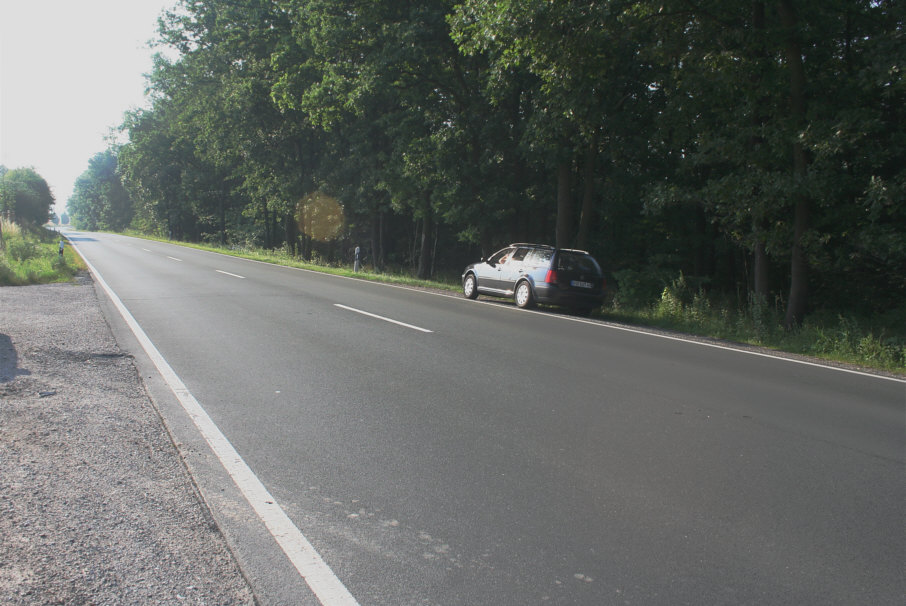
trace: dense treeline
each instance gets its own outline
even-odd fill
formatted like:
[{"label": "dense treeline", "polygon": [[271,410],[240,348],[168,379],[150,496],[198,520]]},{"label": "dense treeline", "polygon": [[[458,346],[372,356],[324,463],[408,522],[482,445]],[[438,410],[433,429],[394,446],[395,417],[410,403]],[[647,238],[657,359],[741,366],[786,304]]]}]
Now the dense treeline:
[{"label": "dense treeline", "polygon": [[[134,227],[180,238],[284,247],[294,255],[338,260],[359,244],[376,267],[410,265],[422,278],[442,269],[452,270],[508,241],[541,241],[589,249],[616,277],[623,300],[649,298],[679,276],[706,289],[783,304],[788,326],[798,323],[811,306],[870,312],[901,305],[906,294],[906,96],[902,8],[883,0],[717,0],[599,1],[497,0],[378,2],[361,0],[186,0],[160,21],[162,52],[150,77],[151,107],[127,115],[128,143],[115,151],[131,208],[106,203],[108,226],[128,220]],[[84,206],[69,209],[77,222],[105,214],[87,192]]]}]

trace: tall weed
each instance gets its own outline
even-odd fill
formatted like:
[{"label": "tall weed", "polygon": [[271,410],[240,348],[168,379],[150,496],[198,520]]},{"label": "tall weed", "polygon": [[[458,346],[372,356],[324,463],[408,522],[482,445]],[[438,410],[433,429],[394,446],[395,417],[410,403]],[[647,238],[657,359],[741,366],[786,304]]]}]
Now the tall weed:
[{"label": "tall weed", "polygon": [[742,304],[706,292],[702,286],[692,287],[691,280],[681,274],[662,287],[660,296],[656,301],[634,306],[628,304],[636,299],[638,285],[646,282],[632,273],[618,285],[629,284],[630,295],[621,297],[619,291],[615,294],[611,308],[603,310],[603,316],[634,323],[652,325],[699,335],[719,338],[903,373],[906,369],[906,308],[891,313],[885,318],[862,319],[853,315],[813,313],[797,330],[787,331],[784,327],[784,305],[782,300],[769,301],[750,292]]}]

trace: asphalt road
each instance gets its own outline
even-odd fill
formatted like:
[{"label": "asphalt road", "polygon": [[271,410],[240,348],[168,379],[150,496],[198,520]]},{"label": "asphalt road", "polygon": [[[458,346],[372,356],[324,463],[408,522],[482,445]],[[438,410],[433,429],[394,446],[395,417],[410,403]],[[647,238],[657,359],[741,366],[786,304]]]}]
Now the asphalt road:
[{"label": "asphalt road", "polygon": [[[169,364],[307,540],[360,604],[900,604],[906,592],[906,557],[904,464],[906,383],[648,334],[549,313],[526,312],[506,303],[485,303],[262,264],[164,244],[111,235],[72,233],[73,242],[115,292]],[[248,511],[191,427],[162,407],[213,509],[263,603],[319,603]],[[142,372],[153,395],[164,391],[148,365]]]}]

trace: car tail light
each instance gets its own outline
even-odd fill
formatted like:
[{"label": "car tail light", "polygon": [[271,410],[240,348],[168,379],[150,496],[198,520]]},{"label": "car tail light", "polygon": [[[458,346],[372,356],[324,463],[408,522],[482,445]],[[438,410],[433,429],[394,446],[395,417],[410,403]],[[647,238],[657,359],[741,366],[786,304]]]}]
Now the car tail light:
[{"label": "car tail light", "polygon": [[545,282],[548,283],[556,283],[558,280],[557,272],[554,270],[548,270],[548,271],[545,278]]}]

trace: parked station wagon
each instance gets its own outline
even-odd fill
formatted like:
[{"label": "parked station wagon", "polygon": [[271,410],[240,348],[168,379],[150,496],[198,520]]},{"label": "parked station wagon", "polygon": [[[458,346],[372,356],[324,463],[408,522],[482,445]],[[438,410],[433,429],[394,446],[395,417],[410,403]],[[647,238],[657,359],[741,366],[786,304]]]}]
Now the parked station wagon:
[{"label": "parked station wagon", "polygon": [[561,249],[541,244],[516,243],[496,252],[487,259],[467,266],[462,274],[463,294],[470,299],[475,299],[480,294],[514,299],[517,305],[522,308],[532,307],[537,303],[564,306],[586,313],[602,304],[604,296],[605,282],[601,268],[595,259],[583,250]]}]

